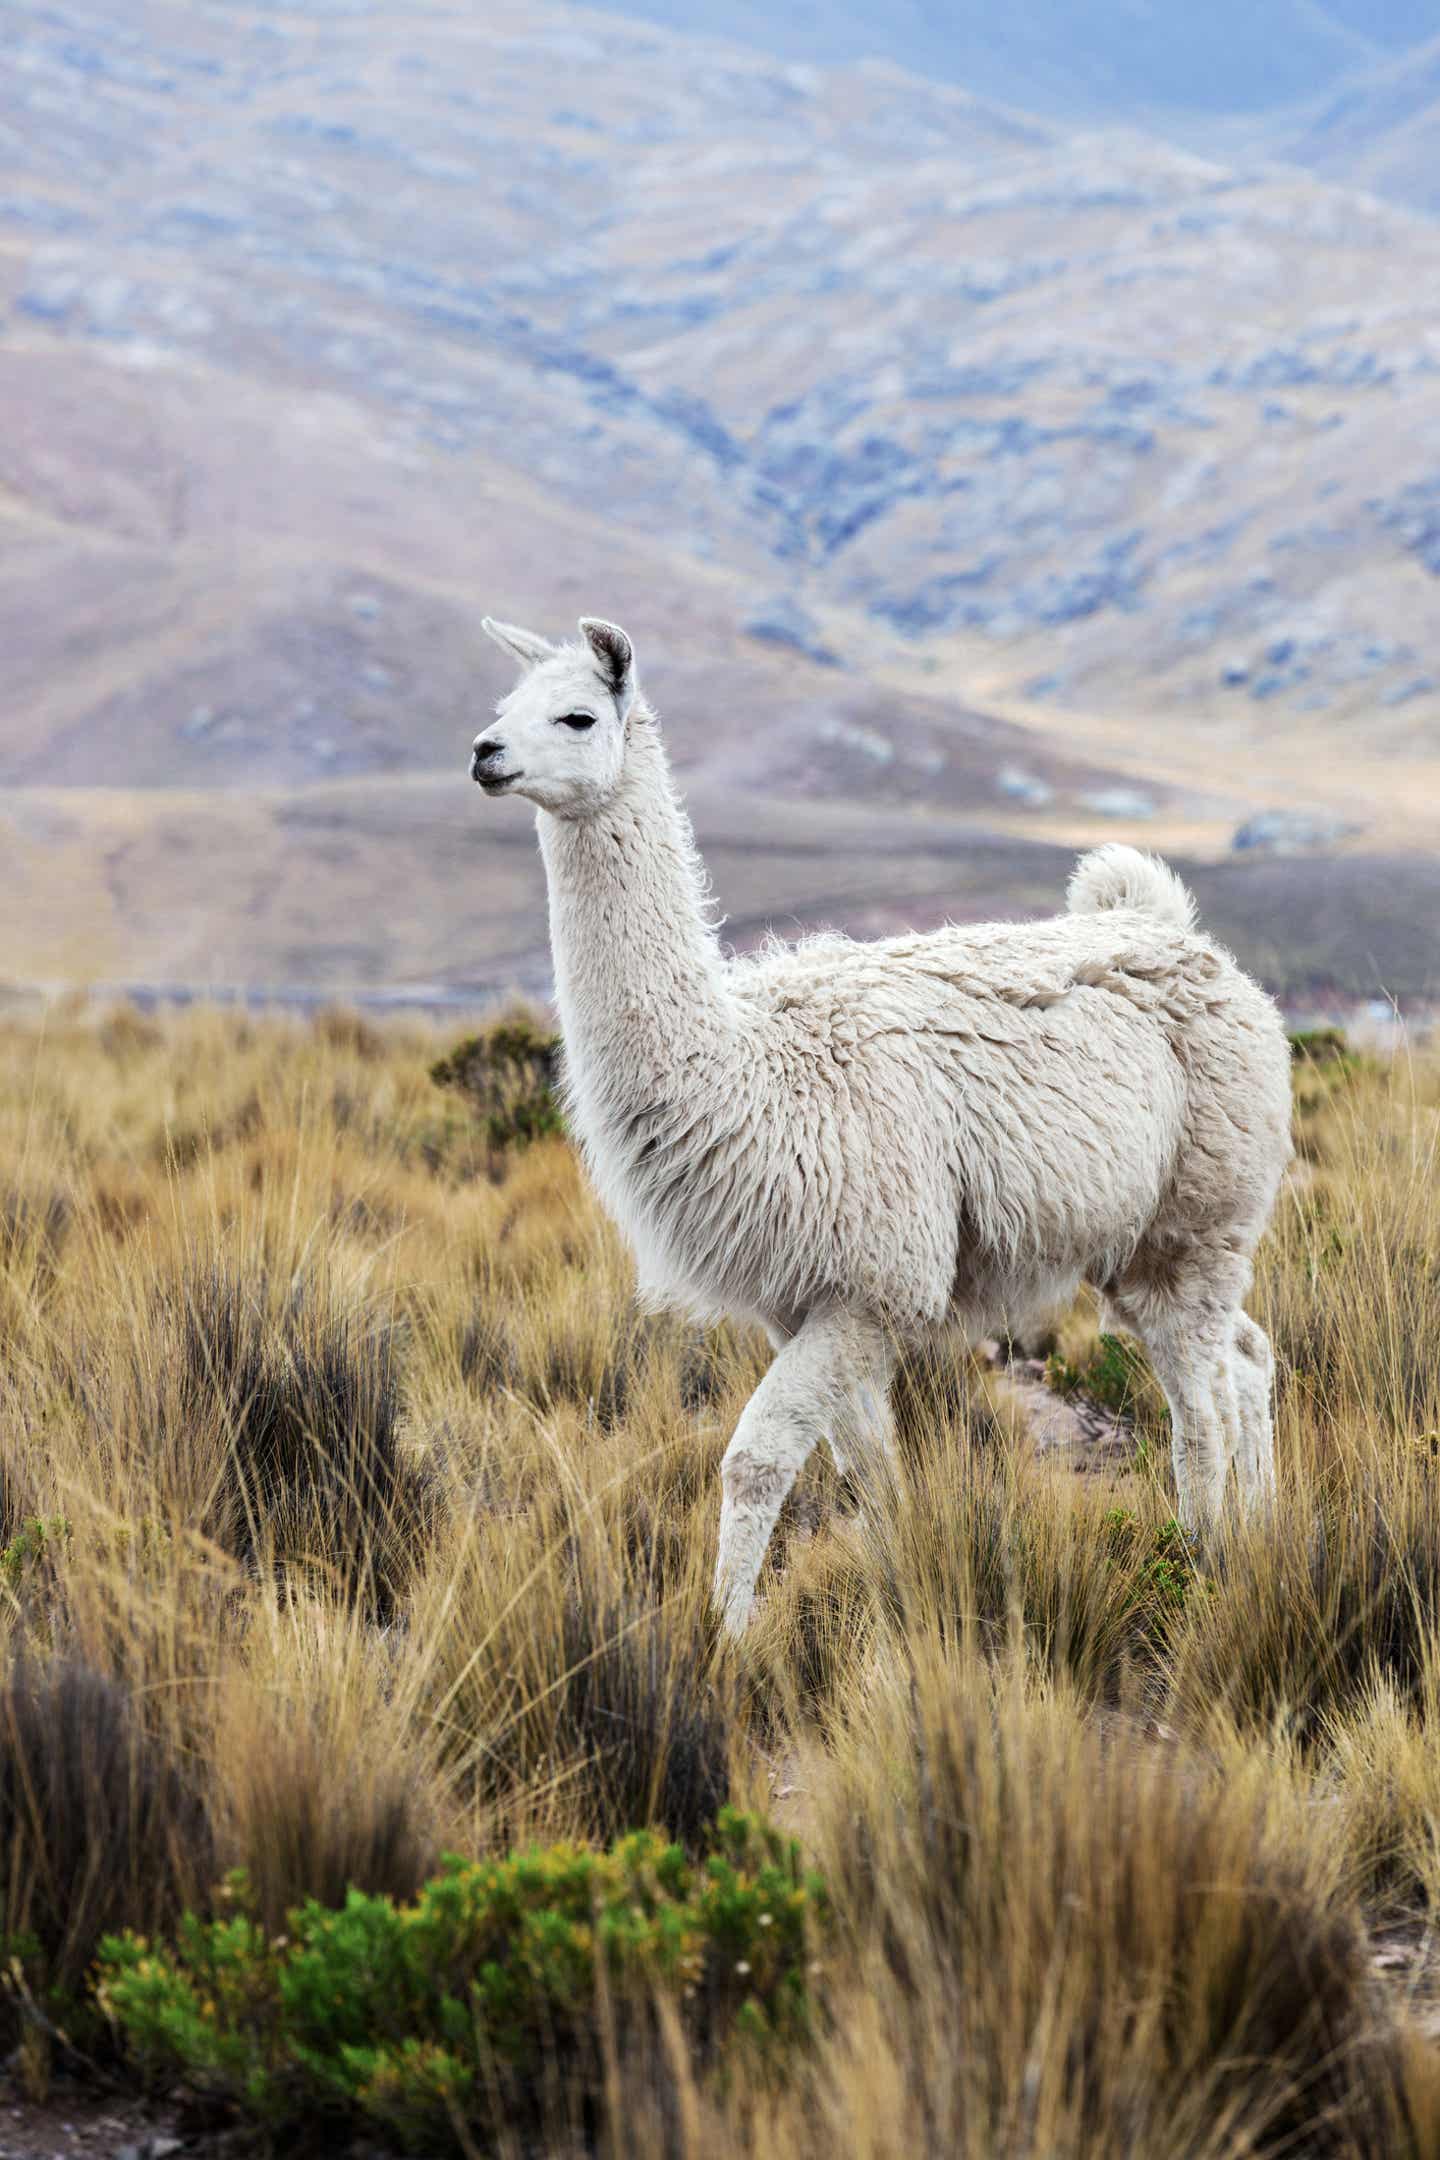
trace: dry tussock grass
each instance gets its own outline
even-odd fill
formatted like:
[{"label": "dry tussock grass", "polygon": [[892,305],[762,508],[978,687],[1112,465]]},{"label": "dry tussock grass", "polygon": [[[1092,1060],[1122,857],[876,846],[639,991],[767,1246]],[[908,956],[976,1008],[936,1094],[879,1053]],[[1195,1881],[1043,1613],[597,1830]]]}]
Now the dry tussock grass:
[{"label": "dry tussock grass", "polygon": [[[163,1928],[242,1864],[272,1925],[303,1895],[337,1900],[348,1883],[408,1896],[442,1852],[657,1823],[690,1844],[728,1796],[789,1818],[829,1875],[837,1908],[819,2039],[782,2086],[706,2080],[676,2054],[617,2065],[586,2123],[626,2151],[1082,2154],[1427,2153],[1440,2149],[1440,2081],[1424,1971],[1403,1990],[1373,1970],[1376,1929],[1427,1931],[1440,1904],[1440,1075],[1430,1064],[1310,1066],[1300,1075],[1304,1166],[1265,1250],[1255,1305],[1278,1350],[1281,1498],[1271,1521],[1233,1527],[1204,1575],[1169,1540],[1167,1473],[1148,1418],[1123,1478],[1074,1478],[1032,1458],[1002,1385],[958,1357],[909,1368],[901,1385],[902,1472],[891,1508],[864,1512],[826,1463],[811,1465],[783,1521],[762,1616],[741,1655],[721,1653],[708,1603],[722,1446],[766,1359],[762,1342],[635,1312],[627,1260],[558,1138],[499,1152],[463,1100],[428,1077],[446,1040],[426,1026],[75,1011],[0,1032],[0,1783],[0,1889],[7,1933],[29,1930],[56,1984],[78,1991],[103,1927]],[[1059,1326],[1066,1361],[1083,1367],[1095,1326],[1082,1309]],[[11,2025],[34,2016],[16,1979]]]}]

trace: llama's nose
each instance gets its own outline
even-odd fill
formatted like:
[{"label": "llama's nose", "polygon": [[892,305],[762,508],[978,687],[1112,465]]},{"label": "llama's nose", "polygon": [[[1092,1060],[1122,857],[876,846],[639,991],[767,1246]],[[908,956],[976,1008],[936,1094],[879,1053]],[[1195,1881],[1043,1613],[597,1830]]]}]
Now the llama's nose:
[{"label": "llama's nose", "polygon": [[498,739],[486,737],[478,737],[474,743],[471,764],[471,776],[478,780],[488,765],[503,753],[503,745]]}]

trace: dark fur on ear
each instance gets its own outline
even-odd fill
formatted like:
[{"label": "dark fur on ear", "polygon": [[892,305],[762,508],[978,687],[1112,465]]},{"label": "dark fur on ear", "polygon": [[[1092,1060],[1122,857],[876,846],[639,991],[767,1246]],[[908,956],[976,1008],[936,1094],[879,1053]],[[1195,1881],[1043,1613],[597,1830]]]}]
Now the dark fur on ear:
[{"label": "dark fur on ear", "polygon": [[580,618],[579,628],[594,653],[607,686],[619,702],[628,702],[627,694],[632,686],[634,655],[632,643],[626,632],[617,625],[599,618]]}]

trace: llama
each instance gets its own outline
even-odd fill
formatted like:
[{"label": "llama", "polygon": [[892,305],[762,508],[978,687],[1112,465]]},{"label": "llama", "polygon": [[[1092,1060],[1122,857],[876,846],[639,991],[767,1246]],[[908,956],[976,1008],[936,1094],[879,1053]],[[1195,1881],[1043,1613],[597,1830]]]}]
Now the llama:
[{"label": "llama", "polygon": [[1290,1149],[1287,1041],[1272,1001],[1196,927],[1190,894],[1160,861],[1112,844],[1081,858],[1061,917],[856,942],[829,935],[735,959],[719,943],[701,863],[624,630],[588,617],[566,645],[487,619],[484,627],[524,671],[473,748],[471,774],[488,796],[522,795],[538,807],[570,1117],[601,1199],[635,1249],[641,1295],[709,1320],[727,1315],[764,1326],[777,1352],[724,1453],[716,1597],[727,1630],[743,1631],[781,1503],[817,1441],[874,1486],[894,1448],[888,1389],[898,1352],[956,1326],[973,1340],[1095,1285],[1115,1321],[1142,1340],[1170,1405],[1179,1517],[1194,1535],[1216,1522],[1232,1462],[1243,1497],[1257,1502],[1273,1488],[1270,1343],[1241,1305]]}]

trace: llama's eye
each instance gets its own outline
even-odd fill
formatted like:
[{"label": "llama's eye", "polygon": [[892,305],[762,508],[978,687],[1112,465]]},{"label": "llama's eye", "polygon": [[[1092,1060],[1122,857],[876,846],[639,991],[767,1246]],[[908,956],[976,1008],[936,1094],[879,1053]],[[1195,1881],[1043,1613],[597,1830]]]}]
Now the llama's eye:
[{"label": "llama's eye", "polygon": [[558,716],[556,724],[562,725],[573,730],[583,732],[593,727],[595,723],[594,715],[580,713]]}]

